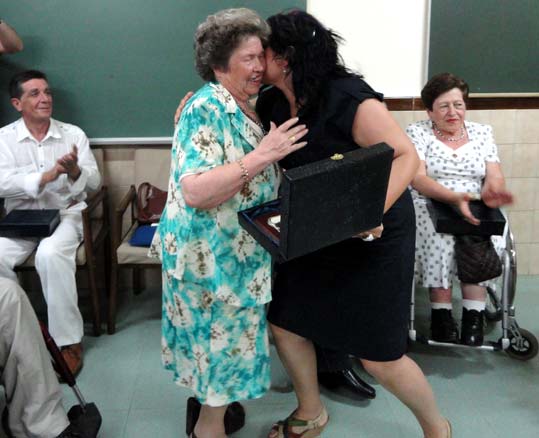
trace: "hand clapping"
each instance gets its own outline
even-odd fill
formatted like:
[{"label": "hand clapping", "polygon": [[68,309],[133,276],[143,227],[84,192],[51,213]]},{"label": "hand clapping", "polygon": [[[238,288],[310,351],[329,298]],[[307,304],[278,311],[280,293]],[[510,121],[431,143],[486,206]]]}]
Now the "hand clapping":
[{"label": "hand clapping", "polygon": [[58,173],[66,173],[72,180],[76,180],[80,175],[80,169],[78,165],[78,150],[75,144],[72,150],[70,153],[66,154],[57,160],[56,169]]}]

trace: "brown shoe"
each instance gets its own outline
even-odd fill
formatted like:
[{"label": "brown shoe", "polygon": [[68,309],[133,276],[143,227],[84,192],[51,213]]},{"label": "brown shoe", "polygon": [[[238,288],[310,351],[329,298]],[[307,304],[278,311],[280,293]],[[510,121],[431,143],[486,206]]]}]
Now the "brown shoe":
[{"label": "brown shoe", "polygon": [[67,365],[73,376],[77,376],[82,368],[83,364],[83,359],[82,344],[78,343],[62,347],[61,352],[64,359]]}]

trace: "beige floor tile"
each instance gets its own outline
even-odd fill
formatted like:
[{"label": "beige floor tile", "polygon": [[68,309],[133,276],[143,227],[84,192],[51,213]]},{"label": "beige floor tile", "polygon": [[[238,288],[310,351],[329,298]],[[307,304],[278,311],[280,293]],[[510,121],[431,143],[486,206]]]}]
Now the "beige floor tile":
[{"label": "beige floor tile", "polygon": [[539,168],[539,144],[514,144],[512,155],[514,172],[513,176],[524,177],[534,177],[538,176]]},{"label": "beige floor tile", "polygon": [[[509,209],[512,211],[532,211],[535,209],[536,189],[537,186],[535,178],[513,178],[515,177],[507,179],[507,188],[512,192],[515,197],[515,202]],[[519,171],[515,168],[513,174]]]},{"label": "beige floor tile", "polygon": [[516,110],[493,110],[490,119],[494,134],[494,138],[497,144],[511,144],[515,142],[516,118]]},{"label": "beige floor tile", "polygon": [[539,243],[535,243],[530,245],[529,263],[529,267],[528,272],[531,275],[539,275]]},{"label": "beige floor tile", "polygon": [[414,121],[420,121],[428,119],[428,116],[426,111],[425,110],[421,110],[419,111],[414,111],[413,114]]},{"label": "beige floor tile", "polygon": [[534,211],[509,211],[509,222],[516,241],[518,243],[526,244],[531,241],[534,215]]},{"label": "beige floor tile", "polygon": [[513,149],[514,149],[513,145],[505,144],[500,144],[497,146],[498,150],[498,155],[500,159],[501,163],[502,170],[505,177],[508,178],[512,176],[513,156]]},{"label": "beige floor tile", "polygon": [[538,244],[539,244],[539,210],[535,210],[534,213],[533,230],[532,232],[531,243]]},{"label": "beige floor tile", "polygon": [[530,260],[531,250],[532,244],[522,244],[524,243],[518,244],[517,242],[516,246],[517,262],[517,275],[531,275],[530,268]]},{"label": "beige floor tile", "polygon": [[392,111],[391,114],[396,121],[403,130],[410,124],[414,122],[414,118],[413,111]]},{"label": "beige floor tile", "polygon": [[515,143],[539,143],[539,110],[518,110],[516,116],[516,122]]},{"label": "beige floor tile", "polygon": [[134,161],[105,161],[105,171],[107,183],[110,187],[115,187],[128,186],[133,183],[135,179],[134,168]]},{"label": "beige floor tile", "polygon": [[490,110],[470,110],[466,112],[466,119],[473,122],[489,125],[491,125],[491,115],[492,111]]}]

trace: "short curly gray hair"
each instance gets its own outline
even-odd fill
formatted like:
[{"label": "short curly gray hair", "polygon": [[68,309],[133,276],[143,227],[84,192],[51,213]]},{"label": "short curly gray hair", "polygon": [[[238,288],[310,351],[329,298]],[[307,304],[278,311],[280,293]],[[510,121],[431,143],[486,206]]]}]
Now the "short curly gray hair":
[{"label": "short curly gray hair", "polygon": [[205,81],[216,81],[214,69],[227,70],[230,57],[232,53],[246,37],[257,36],[265,46],[270,33],[270,29],[267,23],[253,10],[246,8],[235,8],[222,10],[208,17],[198,27],[195,33],[194,43],[195,49],[195,65],[198,73]]}]

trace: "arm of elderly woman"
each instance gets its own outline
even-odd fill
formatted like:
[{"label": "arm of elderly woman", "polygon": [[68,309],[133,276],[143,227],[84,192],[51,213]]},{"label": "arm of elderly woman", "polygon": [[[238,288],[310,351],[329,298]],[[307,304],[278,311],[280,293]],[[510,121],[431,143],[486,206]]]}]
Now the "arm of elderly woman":
[{"label": "arm of elderly woman", "polygon": [[412,182],[412,186],[424,196],[443,202],[450,204],[454,204],[458,209],[465,220],[475,225],[479,225],[480,221],[472,214],[468,203],[473,199],[468,193],[460,192],[455,192],[446,188],[428,176],[427,175],[425,162],[421,159],[418,171]]},{"label": "arm of elderly woman", "polygon": [[358,106],[354,120],[352,131],[355,142],[361,146],[368,146],[381,142],[385,142],[395,149],[384,210],[387,211],[406,189],[415,175],[419,161],[415,148],[409,138],[392,117],[384,104],[375,99],[367,99]]},{"label": "arm of elderly woman", "polygon": [[482,200],[489,207],[494,208],[513,203],[513,196],[505,187],[505,179],[502,172],[500,163],[494,162],[486,162],[486,173],[481,193]]},{"label": "arm of elderly woman", "polygon": [[[205,172],[184,177],[181,181],[182,191],[186,204],[194,208],[205,209],[213,208],[228,200],[241,190],[244,184],[244,170],[238,161],[221,165]],[[287,155],[305,146],[307,142],[295,142],[303,137],[308,131],[304,125],[293,126],[297,123],[298,118],[292,118],[277,127],[272,121],[270,131],[262,140],[257,148],[243,157],[241,161],[250,178],[260,172],[268,166],[278,161]]]}]

